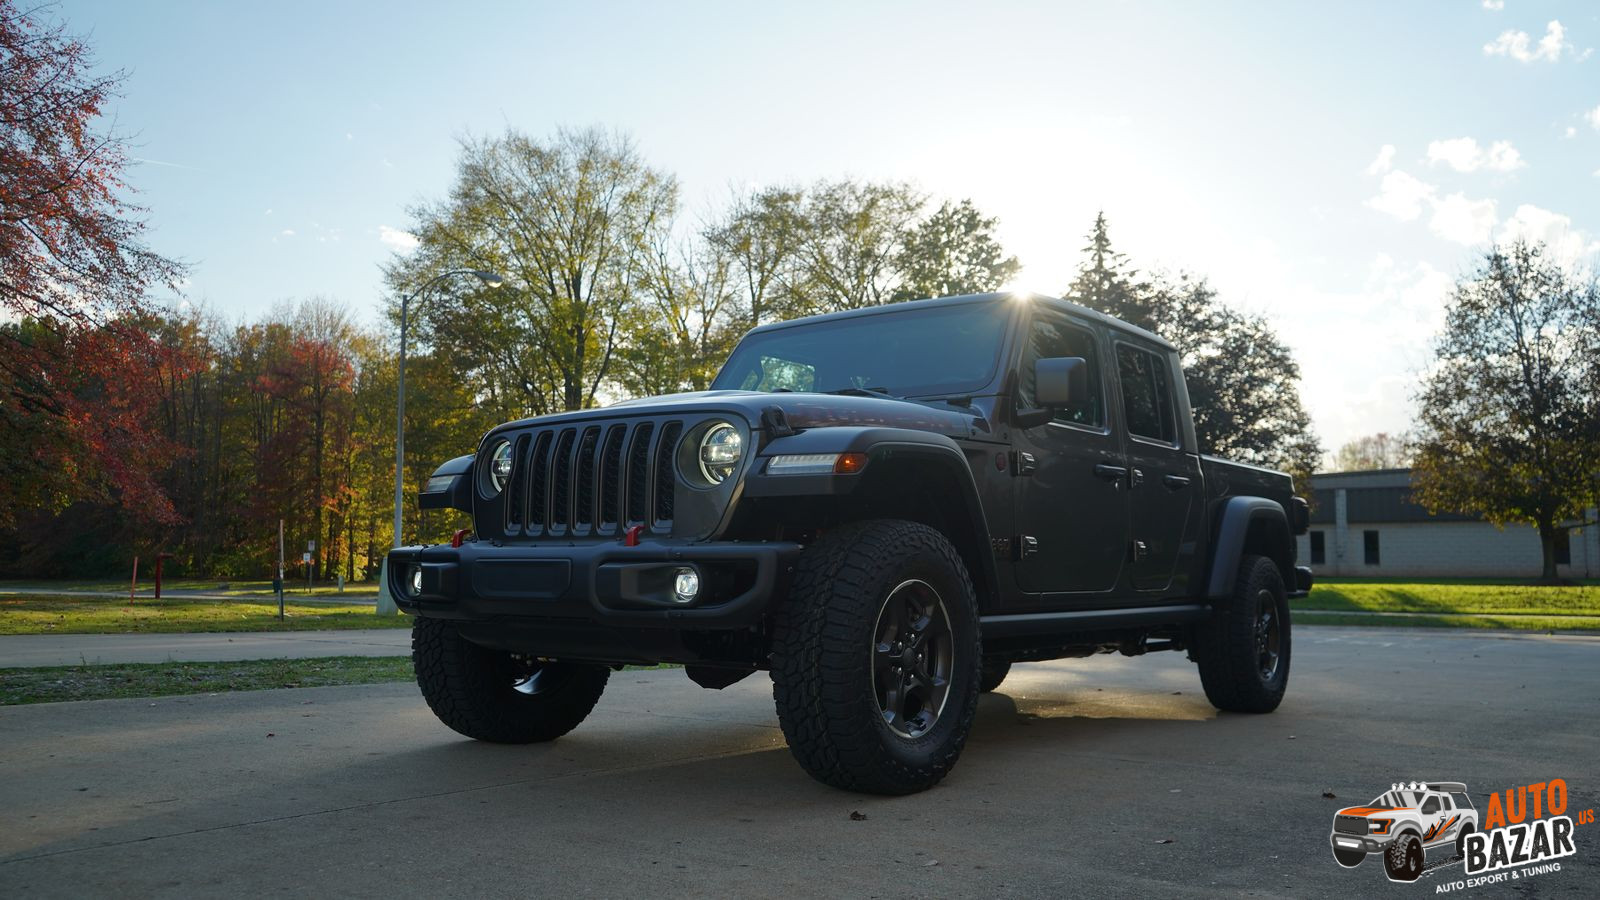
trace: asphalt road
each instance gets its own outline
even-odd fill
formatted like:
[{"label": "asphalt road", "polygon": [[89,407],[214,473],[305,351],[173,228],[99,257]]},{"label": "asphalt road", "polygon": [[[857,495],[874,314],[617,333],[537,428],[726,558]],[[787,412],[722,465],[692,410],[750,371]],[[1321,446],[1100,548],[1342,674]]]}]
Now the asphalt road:
[{"label": "asphalt road", "polygon": [[401,628],[285,632],[158,634],[78,634],[0,635],[0,669],[9,668],[90,664],[224,661],[339,656],[393,656],[410,654],[410,629]]},{"label": "asphalt road", "polygon": [[[1095,896],[1429,896],[1461,871],[1451,866],[1414,885],[1390,885],[1376,859],[1349,871],[1333,863],[1326,838],[1335,809],[1371,799],[1395,779],[1465,780],[1482,808],[1490,791],[1562,777],[1570,787],[1569,815],[1600,805],[1596,712],[1600,707],[1600,638],[1500,637],[1455,631],[1300,628],[1289,699],[1273,716],[1218,715],[1203,699],[1193,667],[1176,654],[1020,665],[998,694],[985,697],[963,760],[943,785],[919,796],[888,799],[845,794],[811,782],[791,760],[774,721],[768,680],[759,675],[719,693],[694,688],[679,671],[617,672],[592,719],[562,741],[530,748],[472,744],[438,725],[409,684],[0,708],[0,897],[290,894],[301,896]],[[1476,896],[1592,896],[1600,882],[1600,827],[1577,827],[1577,852],[1554,871],[1504,887],[1452,892]]]}]

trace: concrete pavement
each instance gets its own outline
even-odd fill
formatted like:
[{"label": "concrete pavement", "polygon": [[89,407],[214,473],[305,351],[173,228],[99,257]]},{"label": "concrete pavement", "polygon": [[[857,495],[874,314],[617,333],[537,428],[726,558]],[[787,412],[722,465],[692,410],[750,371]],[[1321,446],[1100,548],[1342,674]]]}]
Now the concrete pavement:
[{"label": "concrete pavement", "polygon": [[400,627],[390,629],[340,630],[259,633],[119,634],[0,635],[0,668],[120,663],[157,663],[171,661],[227,661],[275,658],[305,658],[335,656],[394,656],[410,654],[410,628]]},{"label": "concrete pavement", "polygon": [[[1560,777],[1569,785],[1569,814],[1600,806],[1595,713],[1600,706],[1600,639],[1440,631],[1298,628],[1289,699],[1273,716],[1218,715],[1204,700],[1192,665],[1173,653],[1018,665],[999,693],[984,697],[965,756],[944,784],[920,796],[875,799],[817,785],[792,762],[775,723],[768,679],[760,674],[718,693],[693,687],[680,671],[618,672],[589,722],[552,745],[512,747],[470,743],[439,725],[410,684],[346,687],[0,708],[0,896],[571,896],[1284,896],[1433,896],[1437,882],[1461,877],[1456,865],[1411,886],[1389,884],[1376,859],[1350,871],[1334,864],[1326,839],[1335,810],[1370,800],[1397,779],[1465,780],[1481,809],[1489,792]],[[1577,855],[1513,888],[1543,896],[1591,896],[1600,879],[1600,828],[1576,828]],[[1510,895],[1506,887],[1462,891],[1473,898]]]}]

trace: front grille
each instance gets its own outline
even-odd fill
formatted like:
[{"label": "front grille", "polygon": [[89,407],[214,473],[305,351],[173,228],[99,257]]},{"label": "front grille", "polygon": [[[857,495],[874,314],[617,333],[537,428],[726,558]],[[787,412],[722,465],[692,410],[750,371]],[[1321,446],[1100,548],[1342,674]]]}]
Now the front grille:
[{"label": "front grille", "polygon": [[671,529],[677,478],[676,451],[685,429],[684,421],[670,420],[552,426],[534,429],[513,439],[516,467],[506,493],[503,519],[505,536],[552,537],[619,536],[634,525],[644,525],[650,531],[667,532]]},{"label": "front grille", "polygon": [[1365,817],[1340,815],[1335,818],[1334,828],[1336,832],[1355,835],[1365,835],[1369,833],[1368,821]]}]

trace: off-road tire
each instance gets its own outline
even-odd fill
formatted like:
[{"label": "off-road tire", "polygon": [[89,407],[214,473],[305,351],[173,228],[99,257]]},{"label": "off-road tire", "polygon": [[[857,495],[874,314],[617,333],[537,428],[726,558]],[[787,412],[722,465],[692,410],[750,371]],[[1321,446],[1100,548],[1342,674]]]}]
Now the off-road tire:
[{"label": "off-road tire", "polygon": [[1359,850],[1347,850],[1334,848],[1333,854],[1337,863],[1341,866],[1347,868],[1353,868],[1364,862],[1368,854]]},{"label": "off-road tire", "polygon": [[[823,783],[846,790],[889,795],[910,794],[933,786],[955,766],[973,721],[979,687],[981,649],[975,590],[957,551],[941,533],[925,525],[901,520],[874,520],[846,525],[827,533],[806,550],[797,564],[788,597],[776,615],[771,672],[778,718],[793,755],[807,772]],[[920,579],[935,590],[949,622],[952,659],[943,709],[925,733],[913,738],[894,733],[886,721],[874,688],[874,647],[884,600],[908,579]]]},{"label": "off-road tire", "polygon": [[1391,880],[1405,882],[1415,881],[1421,874],[1424,868],[1425,856],[1421,841],[1413,834],[1406,834],[1399,837],[1384,851],[1385,872]]},{"label": "off-road tire", "polygon": [[992,662],[985,660],[981,666],[980,683],[980,691],[984,693],[993,692],[1003,683],[1011,668],[1011,663],[1007,661]]},{"label": "off-road tire", "polygon": [[537,664],[536,693],[519,692],[516,683],[534,673],[508,653],[487,648],[463,639],[450,622],[418,617],[413,624],[412,657],[418,684],[426,701],[439,720],[458,733],[480,741],[517,744],[551,741],[569,732],[586,718],[603,692],[611,670],[602,665],[556,662]]},{"label": "off-road tire", "polygon": [[[1220,710],[1253,713],[1270,713],[1278,707],[1285,693],[1290,666],[1291,632],[1288,604],[1281,573],[1271,558],[1247,554],[1241,561],[1234,592],[1207,622],[1195,627],[1194,652],[1205,693],[1209,701]],[[1277,668],[1270,679],[1262,676],[1257,645],[1257,624],[1263,592],[1270,596],[1274,614],[1280,624]]]}]

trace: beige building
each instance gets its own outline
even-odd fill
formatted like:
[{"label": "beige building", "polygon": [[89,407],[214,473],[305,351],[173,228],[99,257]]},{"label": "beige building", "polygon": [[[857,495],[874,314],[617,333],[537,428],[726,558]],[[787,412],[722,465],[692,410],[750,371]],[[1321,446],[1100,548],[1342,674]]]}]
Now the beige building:
[{"label": "beige building", "polygon": [[[1475,517],[1450,514],[1433,515],[1410,499],[1410,469],[1318,474],[1310,478],[1315,500],[1309,533],[1299,537],[1299,561],[1321,576],[1370,577],[1539,577],[1542,567],[1541,545],[1535,528],[1523,524],[1501,528]],[[1590,526],[1562,531],[1557,544],[1558,573],[1567,579],[1600,578],[1600,527]],[[1585,517],[1590,523],[1597,520],[1593,508]]]}]

